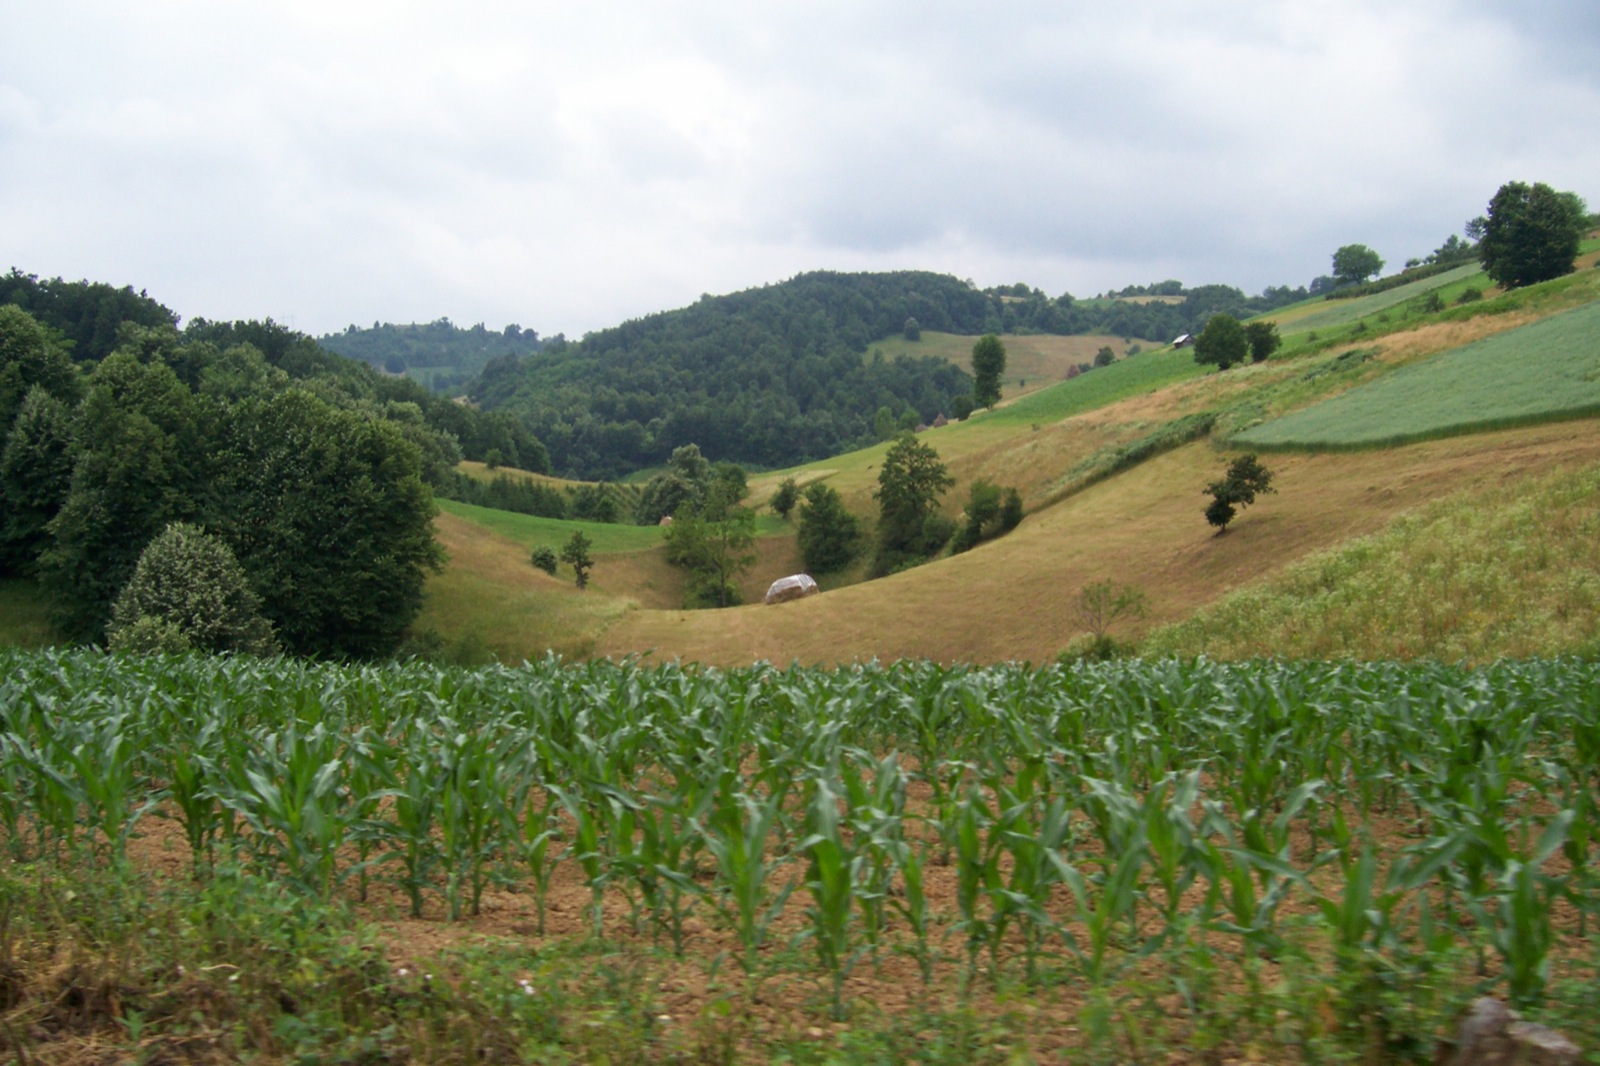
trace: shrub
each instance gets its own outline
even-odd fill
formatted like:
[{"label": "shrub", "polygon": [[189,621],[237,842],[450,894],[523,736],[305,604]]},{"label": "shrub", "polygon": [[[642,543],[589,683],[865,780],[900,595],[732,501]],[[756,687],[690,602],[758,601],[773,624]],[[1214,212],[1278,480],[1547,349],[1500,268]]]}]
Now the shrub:
[{"label": "shrub", "polygon": [[213,653],[235,652],[266,656],[278,651],[271,624],[260,613],[260,600],[250,587],[236,558],[224,542],[187,523],[172,523],[144,549],[131,577],[115,603],[108,635],[111,649],[139,653],[157,653],[192,649]]},{"label": "shrub", "polygon": [[1461,292],[1454,302],[1460,305],[1482,300],[1483,296],[1482,290],[1476,287],[1468,287]]},{"label": "shrub", "polygon": [[535,567],[554,577],[558,566],[558,560],[556,552],[548,546],[540,545],[533,549],[531,555],[531,563]]}]

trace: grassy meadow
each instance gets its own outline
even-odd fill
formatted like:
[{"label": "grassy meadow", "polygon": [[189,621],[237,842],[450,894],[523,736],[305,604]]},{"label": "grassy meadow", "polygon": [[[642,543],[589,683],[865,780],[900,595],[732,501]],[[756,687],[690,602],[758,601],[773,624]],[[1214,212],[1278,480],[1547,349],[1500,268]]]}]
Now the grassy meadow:
[{"label": "grassy meadow", "polygon": [[1442,660],[1484,662],[1556,649],[1591,657],[1600,651],[1600,468],[1590,463],[1457,494],[1402,515],[1378,533],[1352,540],[1291,565],[1272,577],[1229,594],[1186,619],[1151,631],[1139,646],[1142,654],[1242,659],[1274,656],[1297,659],[1408,659],[1423,655]]},{"label": "grassy meadow", "polygon": [[[1101,347],[1110,346],[1120,359],[1136,344],[1147,350],[1153,346],[1149,341],[1128,341],[1121,337],[1108,335],[1059,336],[1046,334],[1007,335],[1004,339],[1007,357],[1002,383],[1002,400],[1011,400],[1056,383],[1068,380],[1069,369],[1084,363],[1092,363]],[[877,351],[889,359],[904,356],[932,356],[941,358],[970,372],[972,347],[979,338],[924,330],[917,342],[908,341],[898,335],[869,345],[869,358]]]},{"label": "grassy meadow", "polygon": [[[945,514],[959,515],[968,485],[977,477],[1020,489],[1030,516],[1011,535],[967,553],[863,585],[860,568],[825,581],[826,595],[775,609],[755,603],[769,581],[800,568],[791,524],[764,515],[759,564],[744,578],[746,606],[719,612],[681,610],[682,580],[648,542],[654,531],[592,526],[602,558],[586,601],[565,580],[546,590],[566,605],[552,647],[735,664],[761,659],[822,663],[923,656],[945,661],[1048,660],[1083,634],[1074,606],[1078,589],[1109,576],[1127,575],[1146,592],[1150,612],[1119,638],[1172,624],[1292,563],[1380,531],[1410,509],[1513,479],[1600,461],[1600,424],[1590,419],[1340,454],[1273,454],[1279,493],[1262,499],[1221,539],[1204,523],[1202,490],[1226,461],[1216,442],[1190,439],[1210,423],[1213,435],[1254,445],[1274,425],[1312,416],[1324,405],[1349,405],[1451,368],[1464,375],[1422,388],[1420,399],[1393,402],[1382,417],[1418,419],[1433,405],[1460,401],[1469,377],[1502,404],[1519,393],[1550,409],[1588,391],[1582,333],[1600,312],[1600,272],[1590,270],[1542,285],[1432,312],[1364,297],[1347,303],[1366,310],[1339,344],[1286,321],[1284,354],[1221,374],[1195,364],[1189,351],[1153,350],[1003,402],[1001,407],[923,434],[958,482],[942,501]],[[500,576],[469,595],[460,587],[473,579],[454,565],[430,585],[430,617],[442,633],[457,623],[437,609],[444,604],[491,630],[498,597],[529,583],[526,550],[545,536],[559,545],[572,526],[455,510],[454,516],[495,527]],[[783,477],[828,481],[856,513],[869,517],[886,443],[805,466],[752,476],[752,504],[760,509]],[[1462,639],[1423,629],[1384,641],[1347,633],[1348,654],[1454,654]],[[1517,654],[1572,652],[1588,646],[1580,627],[1545,627],[1546,643],[1518,636]],[[529,617],[516,646],[535,654],[549,630]],[[1426,280],[1446,292],[1473,279],[1451,274]],[[932,342],[969,352],[972,338],[933,337]],[[992,605],[976,627],[963,603]],[[1496,375],[1497,361],[1516,362],[1517,374]],[[1466,620],[1482,613],[1467,605],[1456,613]],[[1494,631],[1471,638],[1488,649]]]}]

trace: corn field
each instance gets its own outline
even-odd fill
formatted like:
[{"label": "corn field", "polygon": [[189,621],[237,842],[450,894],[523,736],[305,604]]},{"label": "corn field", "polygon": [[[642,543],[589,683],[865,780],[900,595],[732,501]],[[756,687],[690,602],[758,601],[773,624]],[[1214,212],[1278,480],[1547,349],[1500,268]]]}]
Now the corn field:
[{"label": "corn field", "polygon": [[1117,984],[1161,965],[1184,997],[1202,998],[1207,973],[1251,981],[1289,957],[1321,967],[1352,1017],[1423,979],[1441,956],[1469,958],[1480,987],[1535,1007],[1568,968],[1594,965],[1596,789],[1600,776],[1600,665],[1576,661],[1509,662],[1478,668],[1425,664],[1156,661],[1044,667],[945,667],[921,662],[828,669],[711,669],[598,662],[468,670],[427,665],[335,666],[283,661],[118,658],[91,652],[4,652],[0,659],[0,847],[13,863],[123,864],[140,827],[158,816],[180,825],[197,879],[224,863],[244,865],[319,898],[362,899],[376,880],[402,893],[414,914],[470,917],[488,889],[512,884],[542,906],[558,874],[586,885],[590,936],[621,920],[676,954],[694,949],[691,915],[732,939],[735,964],[753,974],[777,937],[801,948],[832,986],[834,1010],[851,969],[888,952],[914,957],[926,981],[940,970],[1021,983],[1074,981],[1109,1012]]}]

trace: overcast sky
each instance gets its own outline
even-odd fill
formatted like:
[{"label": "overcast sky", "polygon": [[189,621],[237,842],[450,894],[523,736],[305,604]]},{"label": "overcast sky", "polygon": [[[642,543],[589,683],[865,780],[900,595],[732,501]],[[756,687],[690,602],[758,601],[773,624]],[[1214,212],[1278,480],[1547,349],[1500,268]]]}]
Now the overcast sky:
[{"label": "overcast sky", "polygon": [[186,318],[271,318],[315,334],[379,320],[506,324],[571,335],[811,270],[931,269],[989,285],[1017,281],[1079,296],[1170,277],[1259,289],[1327,274],[1335,247],[1361,241],[1397,266],[1457,233],[1505,180],[1544,181],[1600,202],[1600,4],[1592,0],[998,0],[748,2],[220,0],[0,0],[0,268],[141,287]]}]

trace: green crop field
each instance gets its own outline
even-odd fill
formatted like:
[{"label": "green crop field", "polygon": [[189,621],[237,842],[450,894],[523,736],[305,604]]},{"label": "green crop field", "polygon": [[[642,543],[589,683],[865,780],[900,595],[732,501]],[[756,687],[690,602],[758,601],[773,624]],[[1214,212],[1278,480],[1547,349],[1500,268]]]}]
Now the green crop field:
[{"label": "green crop field", "polygon": [[[90,1061],[63,1053],[87,1043],[100,1061],[179,1061],[179,1048],[227,1046],[203,1061],[696,1062],[1387,1061],[1401,1043],[1424,1061],[1461,1004],[1489,991],[1592,1042],[1595,1018],[1600,666],[1576,661],[1501,662],[1490,666],[1173,661],[951,669],[921,662],[824,670],[545,663],[473,670],[0,650],[0,988],[0,1046],[25,1062]],[[897,1033],[960,1031],[985,1017],[955,1049],[886,1054]]]},{"label": "green crop field", "polygon": [[1600,413],[1600,303],[1592,303],[1403,367],[1372,382],[1305,409],[1249,429],[1232,439],[1241,446],[1323,448],[1383,446],[1465,432]]}]

